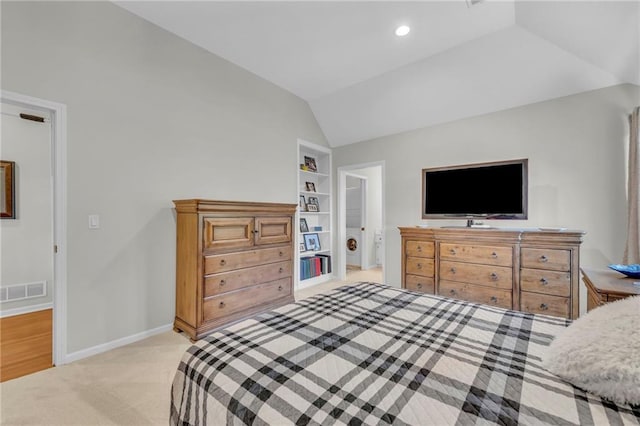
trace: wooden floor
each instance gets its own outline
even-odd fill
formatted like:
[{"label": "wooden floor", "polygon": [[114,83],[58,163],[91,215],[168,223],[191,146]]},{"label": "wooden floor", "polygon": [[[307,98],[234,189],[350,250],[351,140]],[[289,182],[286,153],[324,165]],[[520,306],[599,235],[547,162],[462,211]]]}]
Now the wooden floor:
[{"label": "wooden floor", "polygon": [[52,321],[52,308],[40,311],[13,316],[0,319],[0,382],[23,376],[38,371],[52,367],[53,363],[52,348],[53,344]]}]

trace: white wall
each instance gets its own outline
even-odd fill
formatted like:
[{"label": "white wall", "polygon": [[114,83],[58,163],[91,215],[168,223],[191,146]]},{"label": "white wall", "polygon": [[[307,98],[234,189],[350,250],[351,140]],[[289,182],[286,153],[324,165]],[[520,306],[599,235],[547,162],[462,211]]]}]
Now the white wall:
[{"label": "white wall", "polygon": [[385,160],[386,208],[385,222],[386,258],[385,281],[391,285],[400,286],[400,236],[397,227],[424,224],[438,226],[449,224],[438,220],[421,221],[421,168],[520,158],[529,158],[529,219],[525,221],[491,221],[494,226],[520,226],[524,227],[559,226],[587,231],[581,251],[581,266],[605,268],[607,264],[621,261],[626,234],[624,146],[628,133],[627,116],[635,105],[640,104],[640,86],[621,85],[407,132],[334,149],[334,167]]},{"label": "white wall", "polygon": [[52,196],[51,141],[51,122],[41,123],[22,119],[18,116],[21,112],[49,118],[46,114],[2,103],[2,136],[0,140],[0,158],[5,161],[15,161],[14,179],[16,210],[16,219],[0,219],[0,287],[6,287],[21,284],[47,282],[47,295],[28,299],[3,302],[0,307],[3,310],[52,302],[53,264]]},{"label": "white wall", "polygon": [[[2,2],[2,89],[66,104],[68,108],[68,352],[73,352],[170,323],[174,316],[175,242],[175,216],[171,200],[196,197],[216,199],[298,203],[296,183],[296,142],[298,137],[326,146],[326,141],[306,102],[272,84],[141,19],[108,2]],[[101,230],[88,230],[88,214],[100,214]]]}]

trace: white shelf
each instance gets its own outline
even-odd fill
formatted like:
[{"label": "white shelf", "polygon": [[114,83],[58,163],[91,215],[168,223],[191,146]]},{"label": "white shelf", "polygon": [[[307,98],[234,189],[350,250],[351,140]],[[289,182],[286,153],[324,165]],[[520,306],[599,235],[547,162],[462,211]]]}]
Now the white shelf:
[{"label": "white shelf", "polygon": [[[296,232],[297,245],[304,244],[304,235],[317,234],[322,250],[297,252],[295,266],[295,289],[308,287],[332,279],[334,275],[327,273],[306,279],[300,280],[301,259],[312,257],[321,254],[333,257],[333,243],[332,232],[333,222],[331,194],[333,190],[331,179],[332,168],[331,163],[331,150],[326,147],[313,144],[302,140],[298,140],[298,165],[297,163],[298,197],[304,196],[306,201],[310,197],[317,197],[321,211],[316,212],[298,211],[298,218],[304,218],[309,228],[309,232]],[[307,162],[305,157],[311,157],[317,168],[316,172],[300,169],[300,164]],[[306,182],[312,182],[316,191],[307,191]],[[313,226],[321,226],[323,231],[313,231]],[[332,258],[332,267],[335,262]]]}]

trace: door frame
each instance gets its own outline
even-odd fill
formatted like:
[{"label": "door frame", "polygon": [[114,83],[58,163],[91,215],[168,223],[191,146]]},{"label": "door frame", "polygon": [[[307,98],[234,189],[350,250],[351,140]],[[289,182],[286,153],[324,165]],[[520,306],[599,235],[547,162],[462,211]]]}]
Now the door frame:
[{"label": "door frame", "polygon": [[[346,280],[346,252],[343,247],[346,247],[346,178],[348,174],[355,175],[349,171],[372,167],[381,167],[381,198],[382,210],[381,214],[382,220],[382,228],[383,236],[385,233],[385,210],[386,206],[385,197],[385,160],[373,162],[361,163],[338,167],[337,171],[338,183],[338,201],[337,199],[338,225],[337,244],[339,248],[336,252],[338,268],[338,279],[342,280]],[[386,283],[386,257],[384,252],[386,243],[384,236],[383,239],[382,265],[383,273],[383,279]]]},{"label": "door frame", "polygon": [[66,254],[67,248],[67,195],[66,191],[67,173],[67,106],[63,104],[9,91],[4,90],[0,92],[0,101],[34,110],[43,110],[51,113],[51,124],[53,180],[53,245],[52,250],[54,270],[53,297],[53,363],[58,366],[66,363],[67,349],[67,305],[67,258]]}]

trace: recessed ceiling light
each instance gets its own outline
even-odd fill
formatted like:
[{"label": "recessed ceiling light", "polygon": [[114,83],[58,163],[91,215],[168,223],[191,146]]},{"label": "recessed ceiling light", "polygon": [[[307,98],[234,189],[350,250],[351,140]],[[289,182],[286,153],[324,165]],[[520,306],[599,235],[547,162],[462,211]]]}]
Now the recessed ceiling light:
[{"label": "recessed ceiling light", "polygon": [[405,36],[410,32],[410,27],[409,27],[405,25],[401,25],[395,30],[395,34],[400,37]]}]

